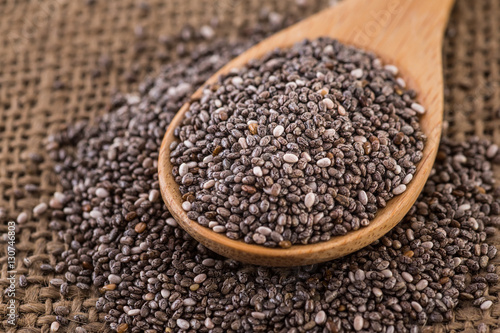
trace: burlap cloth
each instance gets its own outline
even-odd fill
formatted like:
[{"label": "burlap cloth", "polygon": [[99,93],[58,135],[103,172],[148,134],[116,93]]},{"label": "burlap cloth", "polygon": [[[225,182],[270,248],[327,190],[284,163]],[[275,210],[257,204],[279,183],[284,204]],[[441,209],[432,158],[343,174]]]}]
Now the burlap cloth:
[{"label": "burlap cloth", "polygon": [[[125,92],[134,91],[146,73],[157,70],[167,57],[172,57],[174,52],[158,41],[160,36],[177,32],[187,23],[197,26],[208,23],[211,18],[218,16],[220,29],[232,30],[236,26],[255,24],[262,8],[283,13],[291,11],[304,17],[329,5],[327,0],[284,1],[202,0],[95,1],[87,0],[0,0],[0,207],[7,209],[0,212],[0,235],[7,232],[7,219],[13,219],[23,210],[31,214],[32,208],[42,200],[46,201],[57,187],[57,181],[42,145],[43,139],[63,126],[81,120],[91,120],[104,112],[115,89]],[[500,4],[499,0],[458,0],[450,21],[444,49],[446,92],[446,131],[449,136],[461,140],[470,135],[485,136],[500,144]],[[60,327],[59,332],[74,331],[75,327],[82,326],[90,332],[105,330],[103,317],[95,309],[96,294],[84,294],[72,287],[70,297],[62,297],[58,290],[47,283],[54,275],[43,275],[39,268],[41,262],[57,263],[52,254],[65,246],[57,240],[57,234],[48,230],[49,217],[39,220],[30,219],[17,234],[17,275],[27,275],[28,287],[16,291],[17,307],[20,315],[17,328],[8,326],[5,319],[7,296],[3,293],[8,284],[5,243],[0,243],[0,332],[48,332],[51,323],[56,320],[55,308],[60,304],[71,308],[69,325]],[[484,312],[466,302],[460,304],[451,323],[427,329],[442,332],[500,332],[500,304],[497,300],[491,309]],[[499,299],[500,286],[489,288],[489,295]],[[34,152],[44,157],[44,162],[34,162],[28,157]],[[500,246],[499,235],[490,240]],[[306,9],[300,7],[304,3],[309,3]],[[24,263],[26,257],[32,265]]]}]

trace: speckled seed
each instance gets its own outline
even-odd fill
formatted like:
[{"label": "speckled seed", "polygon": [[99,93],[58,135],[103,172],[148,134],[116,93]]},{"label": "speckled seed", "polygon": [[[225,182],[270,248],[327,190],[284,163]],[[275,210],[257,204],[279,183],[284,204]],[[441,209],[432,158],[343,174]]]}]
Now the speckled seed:
[{"label": "speckled seed", "polygon": [[283,155],[283,160],[288,163],[294,163],[298,162],[299,159],[298,158],[296,155],[287,153]]},{"label": "speckled seed", "polygon": [[254,233],[252,237],[253,241],[257,244],[264,244],[266,241],[266,237],[263,235],[258,233]]},{"label": "speckled seed", "polygon": [[392,191],[394,195],[399,195],[405,192],[406,190],[406,185],[402,184],[400,184],[400,185],[393,189],[393,191]]},{"label": "speckled seed", "polygon": [[308,154],[310,153],[304,152],[301,153],[301,158],[305,159],[307,162],[311,162],[312,159],[310,155]]},{"label": "speckled seed", "polygon": [[364,281],[365,279],[365,275],[366,277],[365,271],[364,271],[360,269],[358,269],[358,271],[357,269],[355,273],[354,271],[354,279],[357,281]]},{"label": "speckled seed", "polygon": [[50,284],[56,287],[60,287],[64,282],[64,280],[58,278],[54,278],[49,281]]},{"label": "speckled seed", "polygon": [[325,129],[324,135],[328,138],[334,137],[335,133],[336,135],[336,130],[334,129],[327,129],[326,131]]},{"label": "speckled seed", "polygon": [[420,114],[424,114],[426,110],[425,109],[423,106],[417,103],[412,103],[411,106],[411,108],[415,111]]},{"label": "speckled seed", "polygon": [[322,168],[327,167],[331,165],[331,159],[324,157],[326,158],[323,158],[317,161],[316,165]]},{"label": "speckled seed", "polygon": [[362,316],[358,314],[357,314],[354,319],[354,321],[353,325],[355,330],[358,331],[362,330],[364,324],[364,320]]},{"label": "speckled seed", "polygon": [[284,132],[285,129],[284,128],[282,125],[279,125],[275,127],[273,131],[273,135],[276,137],[277,137],[281,136]]},{"label": "speckled seed", "polygon": [[314,193],[310,192],[305,196],[304,203],[307,208],[311,208],[313,206],[316,199],[316,195]]}]

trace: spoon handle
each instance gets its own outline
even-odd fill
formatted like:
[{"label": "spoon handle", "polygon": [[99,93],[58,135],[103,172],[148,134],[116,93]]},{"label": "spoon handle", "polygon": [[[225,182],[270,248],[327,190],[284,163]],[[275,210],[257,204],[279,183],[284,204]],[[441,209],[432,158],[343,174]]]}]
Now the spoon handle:
[{"label": "spoon handle", "polygon": [[[352,31],[353,35],[348,39],[359,47],[381,50],[386,43],[390,50],[394,49],[393,45],[399,44],[403,50],[410,45],[414,45],[418,48],[425,47],[440,47],[442,43],[444,30],[446,26],[451,9],[455,0],[375,0],[368,2],[361,0],[346,0],[346,6],[358,7],[357,15],[363,16],[356,21],[360,23]],[[363,2],[363,7],[359,6],[359,1]],[[359,11],[361,7],[363,11]]]}]

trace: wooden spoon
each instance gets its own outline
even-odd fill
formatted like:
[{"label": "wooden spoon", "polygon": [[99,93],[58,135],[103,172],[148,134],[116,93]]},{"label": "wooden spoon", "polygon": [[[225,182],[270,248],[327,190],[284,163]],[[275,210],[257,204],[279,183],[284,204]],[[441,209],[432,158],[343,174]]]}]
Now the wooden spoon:
[{"label": "wooden spoon", "polygon": [[[381,237],[394,227],[405,215],[414,203],[422,190],[431,171],[439,145],[442,127],[443,107],[443,81],[441,52],[444,31],[454,0],[345,0],[336,6],[322,11],[264,40],[227,64],[210,78],[205,84],[214,83],[221,74],[226,74],[233,68],[243,67],[249,60],[260,57],[276,48],[287,48],[300,41],[325,36],[334,38],[345,44],[350,44],[374,52],[386,63],[396,65],[407,86],[418,93],[417,100],[427,111],[420,119],[421,128],[428,138],[423,154],[423,159],[419,162],[415,175],[404,193],[390,200],[385,208],[380,210],[368,226],[324,242],[308,245],[295,245],[288,249],[270,248],[229,239],[223,234],[218,234],[190,219],[182,208],[181,194],[172,174],[172,166],[170,162],[170,144],[175,140],[174,129],[180,125],[190,103],[183,105],[169,126],[162,143],[159,158],[159,178],[162,196],[168,208],[181,227],[203,245],[221,255],[248,263],[272,266],[294,266],[311,264],[326,261],[346,255],[364,247]],[[199,99],[203,92],[201,87],[192,95],[192,100]]]}]

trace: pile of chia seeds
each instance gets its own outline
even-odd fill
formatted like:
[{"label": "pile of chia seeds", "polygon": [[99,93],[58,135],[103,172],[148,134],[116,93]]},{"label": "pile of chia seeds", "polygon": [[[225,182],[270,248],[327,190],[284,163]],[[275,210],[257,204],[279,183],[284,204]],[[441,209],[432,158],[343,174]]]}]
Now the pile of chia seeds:
[{"label": "pile of chia seeds", "polygon": [[[496,248],[487,244],[486,239],[500,224],[500,191],[495,189],[490,160],[499,158],[497,145],[475,139],[460,143],[443,139],[435,167],[419,199],[402,222],[384,237],[366,248],[343,258],[316,265],[292,268],[271,268],[248,265],[218,256],[196,242],[177,225],[160,198],[157,170],[158,151],[165,131],[174,114],[196,89],[218,68],[252,43],[245,37],[232,44],[220,40],[199,48],[190,57],[167,66],[157,77],[146,80],[141,86],[139,95],[117,96],[113,101],[112,111],[94,124],[77,125],[51,138],[48,147],[64,190],[55,194],[50,203],[53,219],[50,225],[68,246],[55,267],[43,263],[45,270],[65,274],[65,279],[53,279],[49,282],[66,295],[72,283],[81,289],[98,288],[102,295],[97,302],[97,310],[106,313],[105,320],[117,332],[326,332],[417,332],[424,325],[449,321],[459,301],[471,300],[484,311],[491,307],[493,298],[486,293],[488,286],[499,280],[491,261],[496,255]],[[57,321],[63,325],[68,322],[68,309],[59,306]],[[40,215],[48,209],[45,204],[35,212]],[[80,327],[76,331],[81,333],[86,331]]]},{"label": "pile of chia seeds", "polygon": [[374,55],[327,38],[312,41],[304,41],[287,50],[277,50],[219,79],[218,83],[206,87],[199,101],[192,102],[183,122],[176,130],[177,140],[171,146],[172,172],[183,196],[183,207],[190,219],[230,238],[270,247],[317,243],[368,225],[379,208],[383,208],[390,199],[404,192],[416,169],[416,164],[421,160],[425,139],[418,122],[418,114],[425,111],[415,100],[415,92],[404,90],[405,82],[396,76],[398,69],[391,65],[384,66]]}]

